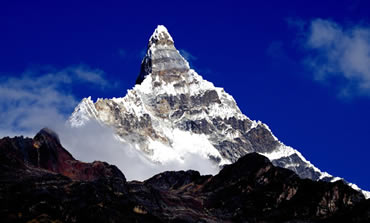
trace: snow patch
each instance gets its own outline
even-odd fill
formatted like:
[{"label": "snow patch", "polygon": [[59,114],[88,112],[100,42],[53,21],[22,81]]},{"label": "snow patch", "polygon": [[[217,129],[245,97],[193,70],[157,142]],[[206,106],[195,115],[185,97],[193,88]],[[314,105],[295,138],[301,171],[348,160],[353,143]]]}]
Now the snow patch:
[{"label": "snow patch", "polygon": [[158,25],[157,27],[150,38],[149,42],[150,41],[152,41],[154,39],[159,39],[166,38],[166,34],[167,36],[167,38],[173,42],[174,42],[166,27],[163,25]]},{"label": "snow patch", "polygon": [[180,162],[184,162],[184,157],[189,154],[196,154],[208,159],[210,156],[221,159],[220,165],[230,164],[230,161],[223,159],[218,150],[212,145],[204,134],[195,134],[177,129],[172,130],[170,129],[166,129],[165,134],[171,141],[171,146],[166,145],[157,141],[154,141],[150,138],[148,148],[153,151],[151,158],[153,160],[162,163],[167,163],[176,160]]},{"label": "snow patch", "polygon": [[272,136],[279,144],[279,145],[275,150],[270,153],[261,153],[261,155],[268,157],[271,161],[276,160],[296,154],[307,166],[307,167],[311,168],[316,172],[320,174],[320,175],[319,179],[323,179],[325,177],[331,177],[333,176],[326,172],[322,172],[319,168],[316,167],[309,161],[298,151],[289,146],[284,145],[281,141],[278,140],[276,136],[272,133],[271,129],[265,124],[258,121],[257,125],[261,125],[268,129]]},{"label": "snow patch", "polygon": [[286,146],[282,144],[280,144],[276,149],[269,153],[260,153],[260,154],[265,156],[271,160],[277,160],[286,157],[288,157],[296,153],[296,152],[292,147]]},{"label": "snow patch", "polygon": [[79,104],[76,107],[74,111],[70,117],[68,121],[72,127],[77,127],[82,126],[92,117],[98,120],[98,112],[95,107],[94,103],[91,98],[91,96],[90,96],[86,98],[83,98]]},{"label": "snow patch", "polygon": [[363,190],[357,186],[358,185],[352,183],[349,183],[347,184],[351,187],[355,190],[360,192],[364,195],[366,199],[369,199],[370,197],[370,191],[367,191]]}]

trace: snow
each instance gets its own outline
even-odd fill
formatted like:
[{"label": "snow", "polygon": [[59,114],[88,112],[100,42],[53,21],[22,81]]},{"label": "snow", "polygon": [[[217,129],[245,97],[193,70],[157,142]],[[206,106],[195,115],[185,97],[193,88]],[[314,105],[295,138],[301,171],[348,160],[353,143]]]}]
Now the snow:
[{"label": "snow", "polygon": [[[242,120],[248,118],[242,114],[232,96],[226,93],[223,88],[218,88],[214,86],[211,82],[205,80],[193,70],[189,70],[186,75],[182,76],[182,80],[186,83],[184,87],[175,87],[173,83],[169,83],[161,82],[157,75],[154,80],[152,75],[148,75],[140,85],[135,85],[133,90],[140,93],[148,98],[153,98],[157,95],[164,95],[178,96],[182,94],[188,95],[189,97],[194,96],[201,95],[208,91],[212,90],[216,91],[221,101],[221,104],[217,103],[210,104],[210,105],[207,109],[207,113],[202,113],[194,116],[193,118],[202,119],[209,117],[219,117],[223,119],[234,117]],[[162,84],[160,87],[152,87],[155,82]],[[128,95],[131,93],[129,91]]]},{"label": "snow", "polygon": [[122,104],[125,102],[124,98],[122,97],[119,98],[113,97],[111,100],[115,102],[115,103]]},{"label": "snow", "polygon": [[366,199],[370,199],[370,191],[361,190],[360,188],[361,191],[365,197]]},{"label": "snow", "polygon": [[166,129],[165,132],[166,136],[172,140],[171,146],[166,145],[157,141],[149,140],[148,149],[153,150],[153,154],[151,157],[153,160],[161,163],[165,163],[170,162],[176,160],[180,162],[183,162],[184,157],[189,154],[196,154],[202,157],[207,159],[211,156],[216,157],[221,159],[220,165],[230,164],[230,161],[223,159],[218,150],[212,145],[204,134],[194,134],[190,132],[184,131],[177,129]]},{"label": "snow", "polygon": [[70,117],[68,121],[72,127],[78,127],[84,125],[90,118],[94,118],[98,120],[98,113],[91,98],[91,96],[90,96],[86,98],[83,98],[79,104],[76,107],[74,111]]},{"label": "snow", "polygon": [[[271,161],[276,160],[296,154],[307,166],[307,167],[311,168],[316,172],[320,174],[320,175],[319,179],[323,179],[325,177],[331,177],[333,176],[326,172],[323,172],[318,168],[312,164],[311,163],[310,161],[306,160],[304,156],[298,151],[289,146],[284,145],[283,143],[279,141],[275,135],[272,132],[268,126],[269,125],[263,124],[265,123],[258,122],[258,125],[262,125],[267,129],[269,130],[275,140],[278,141],[279,145],[275,150],[270,153],[260,153],[260,154],[265,156],[271,160]],[[288,167],[290,166],[285,166]]]},{"label": "snow", "polygon": [[[311,168],[316,172],[320,173],[320,175],[319,180],[323,179],[326,177],[334,177],[327,172],[323,172],[318,168],[313,165],[309,161],[304,158],[302,154],[298,151],[289,146],[284,145],[283,143],[279,141],[280,144],[279,147],[272,152],[270,153],[261,153],[261,155],[263,155],[270,159],[271,161],[273,160],[277,160],[284,157],[288,157],[294,154],[297,154],[300,159],[307,164],[307,166]],[[358,191],[362,192],[366,199],[370,199],[370,192],[360,189],[357,185],[352,183],[348,183],[349,186]],[[329,182],[335,182],[339,180],[343,180],[344,179],[339,177],[335,177]],[[269,128],[266,124],[263,124],[271,133],[276,140],[278,141],[278,139],[274,136]],[[295,165],[293,164],[289,164],[285,166],[287,168]],[[262,122],[258,122],[259,125]]]},{"label": "snow", "polygon": [[145,108],[142,96],[137,95],[141,92],[134,89],[131,90],[128,90],[126,96],[124,97],[119,98],[115,98],[115,97],[111,99],[110,100],[120,105],[119,109],[121,109],[125,111],[134,115],[139,118],[148,113],[148,112]]},{"label": "snow", "polygon": [[334,177],[333,180],[332,178],[330,182],[335,182],[339,180],[344,180],[342,178],[338,177]]},{"label": "snow", "polygon": [[366,199],[370,199],[370,193],[369,191],[361,190],[361,188],[359,188],[356,184],[350,183],[348,183],[349,186],[353,188],[353,189],[357,191],[362,192],[362,193],[365,197]]},{"label": "snow", "polygon": [[167,34],[168,38],[173,42],[174,42],[166,27],[163,25],[158,25],[157,27],[150,38],[149,42],[150,41],[153,39],[158,39],[165,38],[165,34]]},{"label": "snow", "polygon": [[[145,94],[154,94],[153,90],[154,91],[152,83],[153,83],[152,75],[147,75],[145,79],[144,79],[140,85],[135,85],[133,89],[135,91],[140,91]],[[128,94],[130,91],[129,89],[129,91]]]},{"label": "snow", "polygon": [[[319,180],[321,180],[328,177],[331,178],[329,177],[334,177],[326,172],[324,172],[322,173],[321,174],[319,178]],[[336,176],[334,179],[337,178]],[[333,182],[332,180],[331,182]]]},{"label": "snow", "polygon": [[260,153],[260,154],[265,156],[271,160],[276,160],[280,159],[284,157],[288,157],[296,153],[296,151],[292,148],[288,146],[281,144],[275,150],[270,153]]}]

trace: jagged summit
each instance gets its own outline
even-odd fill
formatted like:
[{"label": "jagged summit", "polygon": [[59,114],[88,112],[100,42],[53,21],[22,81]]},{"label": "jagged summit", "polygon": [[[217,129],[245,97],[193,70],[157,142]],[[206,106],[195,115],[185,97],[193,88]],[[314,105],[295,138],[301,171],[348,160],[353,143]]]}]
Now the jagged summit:
[{"label": "jagged summit", "polygon": [[58,134],[51,129],[47,127],[45,127],[39,131],[36,135],[36,138],[50,138],[54,140],[56,142],[60,144],[60,140]]},{"label": "jagged summit", "polygon": [[148,48],[153,45],[164,45],[171,46],[175,43],[174,42],[166,27],[162,25],[158,25],[149,40]]},{"label": "jagged summit", "polygon": [[155,30],[152,36],[150,37],[147,52],[145,56],[142,61],[140,72],[135,84],[141,84],[147,75],[152,74],[153,78],[157,78],[166,82],[170,82],[178,78],[182,75],[186,75],[186,72],[190,69],[189,64],[180,54],[178,50],[177,51],[174,45],[174,42],[171,36],[163,25],[159,25]]}]

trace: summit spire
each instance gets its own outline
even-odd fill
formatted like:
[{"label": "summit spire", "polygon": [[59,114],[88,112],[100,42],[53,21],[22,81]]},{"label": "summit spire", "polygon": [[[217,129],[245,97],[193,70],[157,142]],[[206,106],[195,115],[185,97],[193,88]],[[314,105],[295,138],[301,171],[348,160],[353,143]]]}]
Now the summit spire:
[{"label": "summit spire", "polygon": [[157,44],[164,45],[169,45],[169,46],[174,44],[174,42],[166,27],[162,25],[158,25],[149,40],[149,47],[154,44],[157,45]]},{"label": "summit spire", "polygon": [[147,75],[151,74],[155,76],[159,75],[160,79],[168,81],[178,77],[182,74],[187,72],[190,69],[189,64],[180,54],[176,49],[174,45],[174,41],[168,31],[166,27],[162,25],[158,25],[149,40],[147,52],[145,56],[142,61],[140,73],[135,83],[140,85]]}]

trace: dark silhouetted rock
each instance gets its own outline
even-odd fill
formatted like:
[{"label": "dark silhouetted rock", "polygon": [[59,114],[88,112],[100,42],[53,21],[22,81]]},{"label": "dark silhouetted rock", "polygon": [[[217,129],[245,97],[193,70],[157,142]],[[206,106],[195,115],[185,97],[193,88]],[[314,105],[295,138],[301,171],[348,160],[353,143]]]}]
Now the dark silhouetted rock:
[{"label": "dark silhouetted rock", "polygon": [[158,174],[143,182],[133,181],[127,182],[124,176],[116,167],[103,162],[84,163],[74,159],[70,153],[62,147],[57,134],[48,129],[43,129],[32,139],[20,137],[0,139],[0,222],[251,222],[370,222],[370,200],[365,200],[364,196],[341,181],[333,183],[303,179],[290,170],[276,167],[265,157],[256,153],[249,153],[233,164],[227,165],[215,176],[202,176],[196,171],[169,171]]}]

